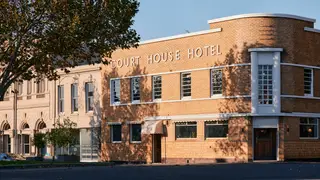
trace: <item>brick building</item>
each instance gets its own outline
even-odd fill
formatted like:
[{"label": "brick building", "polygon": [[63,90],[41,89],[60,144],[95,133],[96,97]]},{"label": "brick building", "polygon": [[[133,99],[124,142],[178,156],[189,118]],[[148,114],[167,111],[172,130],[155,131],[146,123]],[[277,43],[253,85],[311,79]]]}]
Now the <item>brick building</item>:
[{"label": "brick building", "polygon": [[102,67],[102,99],[103,105],[102,116],[102,142],[101,161],[132,161],[174,163],[231,162],[245,162],[253,160],[278,160],[304,158],[320,158],[319,120],[320,116],[320,30],[314,29],[314,19],[284,14],[249,14],[209,20],[209,30],[156,39],[142,42],[137,49],[119,50],[114,53],[109,65]]}]

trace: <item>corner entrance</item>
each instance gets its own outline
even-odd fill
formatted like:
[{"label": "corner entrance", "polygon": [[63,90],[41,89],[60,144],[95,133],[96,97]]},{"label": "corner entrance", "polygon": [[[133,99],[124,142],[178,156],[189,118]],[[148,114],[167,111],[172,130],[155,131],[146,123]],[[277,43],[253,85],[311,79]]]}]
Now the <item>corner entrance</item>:
[{"label": "corner entrance", "polygon": [[277,129],[275,128],[255,128],[254,131],[254,160],[276,160],[277,144],[277,139],[276,137],[277,133]]}]

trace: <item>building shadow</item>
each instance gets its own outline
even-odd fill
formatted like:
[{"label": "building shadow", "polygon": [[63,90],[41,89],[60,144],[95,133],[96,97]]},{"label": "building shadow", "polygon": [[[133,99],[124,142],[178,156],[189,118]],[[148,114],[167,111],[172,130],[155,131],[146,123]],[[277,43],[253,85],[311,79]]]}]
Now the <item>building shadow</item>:
[{"label": "building shadow", "polygon": [[[119,73],[120,69],[113,68],[111,72],[105,72],[103,76],[102,93],[103,105],[101,133],[102,134],[101,145],[101,161],[112,161],[135,162],[145,162],[151,159],[152,145],[152,136],[150,135],[143,134],[141,138],[141,143],[132,143],[130,140],[130,127],[131,123],[143,123],[145,117],[156,116],[158,115],[158,105],[153,103],[145,104],[144,103],[140,104],[131,105],[131,100],[130,93],[131,89],[130,85],[131,83],[130,78],[124,78],[130,76],[143,75],[147,73],[145,68],[141,69],[140,66],[136,66],[129,72],[124,75],[124,76]],[[151,102],[152,98],[151,77],[149,76],[140,76],[140,96],[141,102]],[[117,105],[111,105],[110,90],[110,82],[111,78],[118,78],[121,77],[120,83],[121,89],[120,93],[121,104]],[[122,128],[122,134],[121,143],[112,143],[110,132],[110,122],[121,122]]]}]

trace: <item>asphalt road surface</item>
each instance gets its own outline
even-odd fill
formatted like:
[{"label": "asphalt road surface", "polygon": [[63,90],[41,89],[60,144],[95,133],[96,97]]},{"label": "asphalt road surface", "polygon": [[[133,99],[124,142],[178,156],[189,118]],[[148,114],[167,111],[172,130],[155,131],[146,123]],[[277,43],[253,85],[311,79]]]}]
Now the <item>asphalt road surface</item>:
[{"label": "asphalt road surface", "polygon": [[199,180],[203,179],[207,180],[220,179],[320,179],[320,163],[249,163],[247,164],[227,164],[178,166],[150,165],[141,166],[137,165],[119,165],[111,167],[85,167],[63,168],[26,169],[0,169],[0,180],[74,180],[95,180],[99,179],[122,180],[133,179],[144,180],[146,179],[151,180],[155,179],[176,180],[180,179],[187,180]]}]

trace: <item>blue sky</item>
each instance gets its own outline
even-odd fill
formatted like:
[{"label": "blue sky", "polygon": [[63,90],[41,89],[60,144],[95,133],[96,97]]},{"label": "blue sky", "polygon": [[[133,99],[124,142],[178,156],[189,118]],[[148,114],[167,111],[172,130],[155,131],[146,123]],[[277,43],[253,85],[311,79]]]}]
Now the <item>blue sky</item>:
[{"label": "blue sky", "polygon": [[315,28],[320,29],[320,0],[139,0],[140,4],[139,11],[135,18],[135,24],[133,26],[141,36],[141,40],[147,40],[156,38],[169,36],[186,33],[186,31],[192,32],[209,29],[209,25],[207,24],[207,20],[228,16],[249,13],[281,13],[292,14],[317,19]]}]

